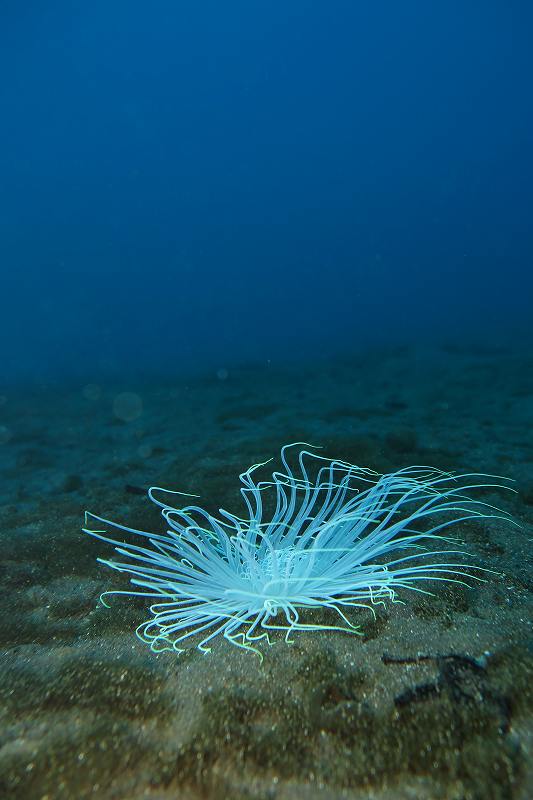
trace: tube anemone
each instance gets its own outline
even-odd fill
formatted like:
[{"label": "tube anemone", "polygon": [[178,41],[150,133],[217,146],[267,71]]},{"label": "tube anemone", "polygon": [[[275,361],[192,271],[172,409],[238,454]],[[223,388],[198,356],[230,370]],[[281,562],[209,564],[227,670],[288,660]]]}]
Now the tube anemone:
[{"label": "tube anemone", "polygon": [[[384,475],[303,449],[294,454],[293,447],[313,447],[300,442],[284,446],[281,451],[282,470],[273,472],[270,480],[255,480],[255,472],[269,462],[254,465],[240,475],[247,514],[244,519],[220,508],[217,518],[195,504],[176,509],[170,499],[185,494],[154,487],[147,492],[169,526],[165,534],[155,534],[133,529],[86,512],[84,532],[113,545],[117,554],[126,560],[97,559],[112,569],[131,575],[132,590],[104,592],[102,603],[108,595],[138,595],[152,599],[149,618],[136,629],[137,636],[155,652],[170,650],[180,653],[189,645],[209,653],[213,640],[220,634],[232,644],[262,655],[255,645],[262,639],[271,644],[271,631],[284,630],[287,643],[295,631],[334,630],[357,634],[360,629],[349,620],[350,610],[359,607],[371,608],[386,601],[399,602],[396,591],[405,589],[431,594],[420,582],[445,581],[470,586],[480,568],[464,562],[456,539],[444,534],[450,527],[466,520],[494,518],[512,522],[510,515],[470,495],[477,489],[510,488],[496,476],[446,473],[430,467],[414,466]],[[328,608],[336,613],[336,623],[305,621],[306,611]],[[142,544],[124,543],[109,535],[108,528],[137,536]]]}]

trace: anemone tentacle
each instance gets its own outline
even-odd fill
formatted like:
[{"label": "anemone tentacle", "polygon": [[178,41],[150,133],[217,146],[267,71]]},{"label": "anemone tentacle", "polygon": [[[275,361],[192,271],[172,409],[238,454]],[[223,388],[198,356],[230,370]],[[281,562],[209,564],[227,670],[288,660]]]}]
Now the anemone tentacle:
[{"label": "anemone tentacle", "polygon": [[[149,607],[151,616],[137,628],[136,635],[156,653],[167,649],[180,653],[193,640],[200,651],[209,653],[212,640],[221,635],[232,644],[261,655],[255,644],[263,640],[272,644],[269,632],[284,630],[287,643],[294,631],[332,630],[358,634],[360,630],[345,614],[353,608],[370,608],[387,600],[398,603],[397,589],[431,593],[417,585],[421,581],[446,581],[470,586],[472,581],[481,580],[478,567],[460,560],[466,554],[460,549],[431,550],[429,546],[435,541],[456,546],[458,540],[441,532],[466,520],[500,519],[516,525],[508,513],[470,495],[474,490],[511,489],[504,477],[471,473],[455,474],[424,466],[410,466],[385,475],[313,452],[313,446],[299,441],[281,448],[282,471],[274,471],[270,480],[255,480],[254,473],[270,462],[256,463],[240,475],[242,496],[249,516],[243,518],[221,508],[217,518],[196,504],[178,508],[165,501],[171,496],[198,497],[153,486],[147,495],[159,509],[169,528],[163,535],[141,531],[86,512],[84,532],[111,545],[124,560],[97,559],[100,563],[129,576],[133,589],[108,591],[101,596],[128,595],[159,599]],[[326,607],[338,615],[337,624],[300,621],[300,612]],[[108,529],[138,537],[142,545],[123,542],[108,533]],[[266,520],[264,496],[274,496],[274,512]],[[300,447],[296,461],[290,458],[291,448]],[[444,554],[457,560],[431,561]]]}]

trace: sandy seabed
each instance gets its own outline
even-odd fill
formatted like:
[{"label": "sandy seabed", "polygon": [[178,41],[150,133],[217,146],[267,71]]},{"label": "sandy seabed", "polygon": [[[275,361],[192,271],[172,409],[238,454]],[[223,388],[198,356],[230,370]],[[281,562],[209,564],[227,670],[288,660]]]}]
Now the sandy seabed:
[{"label": "sandy seabed", "polygon": [[[251,364],[202,376],[103,383],[91,379],[75,384],[0,390],[1,541],[0,688],[0,797],[19,800],[114,799],[335,800],[526,800],[533,796],[533,358],[522,352],[445,349],[378,351],[330,362],[280,368]],[[520,528],[497,521],[468,522],[456,529],[477,564],[494,571],[473,589],[443,584],[432,586],[435,597],[404,593],[404,604],[353,613],[363,636],[329,632],[298,634],[291,646],[280,637],[270,648],[264,643],[264,661],[219,639],[210,653],[153,654],[135,638],[133,630],[147,615],[144,600],[114,598],[108,610],[97,601],[102,591],[125,586],[123,577],[95,563],[97,556],[111,557],[112,549],[80,532],[85,509],[145,530],[161,531],[161,518],[144,493],[151,484],[196,493],[210,512],[221,506],[242,514],[238,475],[251,464],[278,455],[281,445],[295,440],[323,446],[325,454],[385,472],[413,464],[505,475],[515,480],[518,494],[489,492],[482,498],[511,512]]]}]

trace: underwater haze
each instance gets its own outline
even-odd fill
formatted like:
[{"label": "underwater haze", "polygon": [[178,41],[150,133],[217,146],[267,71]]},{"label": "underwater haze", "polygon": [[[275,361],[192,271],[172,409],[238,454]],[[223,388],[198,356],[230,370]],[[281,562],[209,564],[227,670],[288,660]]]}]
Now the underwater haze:
[{"label": "underwater haze", "polygon": [[522,0],[6,0],[0,3],[0,799],[16,800],[532,800],[533,779],[533,2]]},{"label": "underwater haze", "polygon": [[0,28],[1,109],[0,150],[1,376],[4,381],[54,379],[68,376],[223,369],[244,361],[287,362],[412,342],[520,346],[531,339],[532,253],[531,213],[533,196],[531,7],[523,2],[228,2],[4,3]]}]

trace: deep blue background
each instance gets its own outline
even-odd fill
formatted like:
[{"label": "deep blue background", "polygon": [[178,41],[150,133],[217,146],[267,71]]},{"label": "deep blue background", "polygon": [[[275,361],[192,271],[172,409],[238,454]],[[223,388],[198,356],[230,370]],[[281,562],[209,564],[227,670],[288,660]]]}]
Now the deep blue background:
[{"label": "deep blue background", "polygon": [[531,3],[510,0],[326,1],[234,2],[110,0],[21,2],[3,2],[0,12],[0,356],[0,380],[120,374],[153,368],[176,374],[195,366],[216,369],[251,359],[268,362],[321,357],[380,344],[445,341],[521,345],[531,340],[533,163],[533,63]]}]

